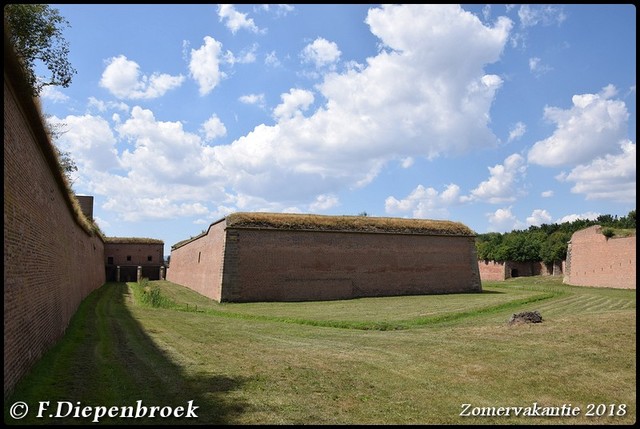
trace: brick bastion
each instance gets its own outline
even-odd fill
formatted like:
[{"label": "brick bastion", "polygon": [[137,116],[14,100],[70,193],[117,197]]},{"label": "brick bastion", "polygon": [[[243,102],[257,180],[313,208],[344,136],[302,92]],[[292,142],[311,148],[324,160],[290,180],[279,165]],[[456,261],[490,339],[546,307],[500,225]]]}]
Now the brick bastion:
[{"label": "brick bastion", "polygon": [[482,292],[475,246],[475,234],[465,225],[449,221],[351,216],[331,216],[260,213],[234,213],[212,224],[205,233],[172,246],[170,267],[167,272],[167,280],[188,287],[201,294],[220,302],[289,301],[330,300],[363,297]]}]

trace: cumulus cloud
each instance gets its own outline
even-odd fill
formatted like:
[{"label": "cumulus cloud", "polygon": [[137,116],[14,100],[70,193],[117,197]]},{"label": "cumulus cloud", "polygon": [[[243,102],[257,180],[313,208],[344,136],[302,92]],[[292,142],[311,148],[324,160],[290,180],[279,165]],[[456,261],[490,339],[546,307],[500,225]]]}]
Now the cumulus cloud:
[{"label": "cumulus cloud", "polygon": [[511,210],[511,207],[498,209],[494,212],[486,215],[489,222],[489,231],[494,232],[500,232],[502,233],[520,229],[524,227],[523,223],[518,220]]},{"label": "cumulus cloud", "polygon": [[245,13],[238,12],[232,4],[220,4],[218,7],[218,14],[220,22],[224,22],[227,28],[234,34],[241,29],[245,29],[251,32],[256,33],[260,32],[260,30],[251,18],[247,18],[247,14]]},{"label": "cumulus cloud", "polygon": [[55,103],[64,102],[68,101],[69,97],[63,93],[58,89],[52,86],[43,86],[40,95],[41,98],[46,99]]},{"label": "cumulus cloud", "polygon": [[426,188],[422,185],[418,185],[406,198],[399,200],[390,195],[385,201],[385,212],[389,214],[409,214],[415,218],[445,218],[449,216],[448,208],[460,202],[459,194],[460,190],[459,186],[454,184],[450,184],[440,193],[432,187]]},{"label": "cumulus cloud", "polygon": [[226,74],[220,70],[222,43],[209,36],[204,36],[204,43],[200,48],[191,50],[191,56],[189,64],[190,76],[199,84],[199,92],[202,96],[208,94],[217,86],[221,79],[225,78]]},{"label": "cumulus cloud", "polygon": [[557,127],[552,136],[535,143],[528,154],[528,162],[550,167],[564,165],[576,165],[588,162],[599,156],[603,156],[616,149],[620,142],[626,138],[627,123],[629,115],[623,101],[610,99],[616,92],[613,86],[609,85],[598,94],[589,94],[573,95],[572,100],[573,106],[566,110],[555,107],[545,107],[544,112],[544,118],[549,121],[555,123]]},{"label": "cumulus cloud", "polygon": [[225,136],[227,132],[226,128],[222,122],[217,116],[218,115],[213,114],[208,120],[204,122],[202,126],[202,130],[205,136],[205,140],[208,141],[214,140],[216,138],[220,137]]},{"label": "cumulus cloud", "polygon": [[76,164],[83,180],[82,174],[89,175],[94,171],[105,171],[120,168],[120,163],[117,156],[116,145],[117,140],[112,131],[109,123],[99,116],[86,115],[78,116],[70,115],[64,118],[50,117],[49,121],[53,126],[64,125],[65,130],[56,141],[62,149],[70,153]]},{"label": "cumulus cloud", "polygon": [[[146,197],[153,208],[165,207],[170,214],[204,211],[195,203],[254,210],[298,211],[300,207],[318,207],[332,202],[331,197],[344,189],[366,186],[391,161],[459,155],[477,149],[497,146],[498,140],[489,128],[491,106],[502,83],[501,77],[484,72],[485,67],[499,60],[513,23],[503,16],[487,27],[477,17],[456,5],[387,5],[369,9],[366,20],[372,33],[379,39],[381,50],[360,65],[341,72],[328,72],[312,92],[298,87],[281,95],[282,102],[272,110],[275,123],[258,125],[229,144],[209,146],[199,134],[187,131],[180,122],[159,122],[151,111],[135,105],[128,116],[115,124],[119,141],[119,172],[101,176],[95,174],[90,186],[95,195],[109,195],[109,207],[122,213],[145,209],[136,202]],[[200,48],[190,50],[189,63],[190,76],[198,83],[201,95],[209,94],[224,77],[219,65],[225,61],[221,43],[208,35]],[[443,192],[434,192],[428,188],[418,188],[407,198],[389,202],[389,211],[401,210],[419,217],[446,216],[445,209],[460,199],[457,185],[449,185]],[[506,186],[491,190],[489,184],[479,187],[474,196],[478,198],[507,198]],[[518,168],[506,163],[501,168],[517,176]],[[506,181],[507,175],[496,171],[495,175]]]},{"label": "cumulus cloud", "polygon": [[575,183],[570,192],[585,195],[587,200],[608,200],[620,202],[635,202],[636,198],[636,144],[626,139],[620,145],[621,152],[617,154],[608,154],[592,161],[591,163],[575,167],[568,175],[559,177],[565,181]]},{"label": "cumulus cloud", "polygon": [[304,61],[313,63],[318,68],[329,66],[337,62],[341,54],[341,53],[336,43],[332,42],[318,36],[312,43],[307,45],[303,50],[301,55]]},{"label": "cumulus cloud", "polygon": [[141,74],[139,65],[135,62],[128,59],[123,55],[110,58],[100,80],[100,85],[110,91],[114,96],[124,99],[148,99],[157,98],[163,95],[170,90],[179,87],[185,79],[183,75],[173,76],[162,73],[154,73],[150,76]]},{"label": "cumulus cloud", "polygon": [[296,115],[301,115],[302,111],[307,110],[314,101],[314,97],[312,92],[305,90],[293,88],[287,93],[281,95],[282,103],[277,106],[274,109],[273,113],[276,118],[280,120],[288,119]]},{"label": "cumulus cloud", "polygon": [[314,212],[327,210],[338,205],[340,200],[334,195],[323,194],[318,196],[317,196],[315,201],[309,205],[310,212]]},{"label": "cumulus cloud", "polygon": [[526,221],[528,225],[533,226],[539,226],[543,224],[550,224],[552,219],[551,214],[546,210],[540,209],[536,209],[532,212],[531,216],[527,217]]},{"label": "cumulus cloud", "polygon": [[258,94],[249,94],[239,97],[239,101],[244,104],[256,105],[260,107],[265,107],[266,103],[265,99],[265,95],[262,93]]},{"label": "cumulus cloud", "polygon": [[577,220],[596,220],[600,215],[600,213],[590,212],[580,214],[574,214],[566,215],[556,220],[554,223],[559,224],[567,222],[569,223],[573,222]]},{"label": "cumulus cloud", "polygon": [[489,179],[480,183],[476,188],[472,190],[469,196],[463,198],[463,201],[476,200],[497,204],[501,203],[514,201],[520,192],[515,188],[520,179],[526,173],[526,166],[524,162],[524,158],[518,154],[513,154],[505,159],[504,164],[498,164],[493,167],[489,167],[490,177]]},{"label": "cumulus cloud", "polygon": [[544,191],[541,193],[541,197],[546,198],[552,197],[554,195],[554,191],[552,190],[546,190],[548,191]]}]

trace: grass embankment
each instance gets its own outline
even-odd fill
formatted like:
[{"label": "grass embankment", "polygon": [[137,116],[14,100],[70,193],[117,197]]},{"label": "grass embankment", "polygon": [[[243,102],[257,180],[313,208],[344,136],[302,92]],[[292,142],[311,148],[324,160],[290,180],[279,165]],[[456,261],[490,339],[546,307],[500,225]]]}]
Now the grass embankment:
[{"label": "grass embankment", "polygon": [[[42,359],[5,404],[5,423],[87,423],[87,419],[36,419],[31,416],[16,422],[7,417],[7,406],[20,399],[37,408],[38,401],[81,401],[83,405],[134,405],[138,399],[149,405],[184,405],[191,399],[198,407],[198,419],[177,419],[171,423],[244,424],[628,424],[636,421],[636,291],[565,286],[559,279],[536,277],[484,284],[483,294],[371,298],[329,302],[219,304],[169,282],[152,282],[146,293],[161,297],[160,308],[144,302],[138,284],[106,284],[83,302],[64,339]],[[476,407],[581,407],[574,417],[461,417],[463,403]],[[511,313],[538,309],[545,320],[540,324],[510,326],[506,323]],[[586,416],[589,404],[606,404],[605,416]],[[169,423],[165,419],[121,419],[115,423]],[[611,403],[616,415],[608,417]]]}]

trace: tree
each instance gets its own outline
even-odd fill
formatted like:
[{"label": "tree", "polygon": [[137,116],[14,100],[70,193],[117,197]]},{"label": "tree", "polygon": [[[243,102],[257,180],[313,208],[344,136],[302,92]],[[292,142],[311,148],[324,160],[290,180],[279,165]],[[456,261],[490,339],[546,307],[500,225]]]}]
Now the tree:
[{"label": "tree", "polygon": [[45,115],[45,128],[55,150],[59,165],[61,171],[66,178],[69,185],[72,185],[74,181],[71,175],[78,170],[76,163],[69,152],[60,150],[56,142],[60,136],[66,132],[64,123],[53,123],[48,115]]},{"label": "tree", "polygon": [[[59,15],[59,11],[45,4],[6,4],[4,8],[4,18],[7,25],[10,39],[17,55],[24,65],[28,82],[32,88],[33,96],[39,96],[44,86],[50,85],[68,87],[76,71],[71,65],[68,59],[69,50],[68,43],[64,38],[62,32],[63,28],[69,26],[68,21]],[[50,78],[46,78],[36,75],[36,69],[40,64],[44,64],[51,74]]]}]

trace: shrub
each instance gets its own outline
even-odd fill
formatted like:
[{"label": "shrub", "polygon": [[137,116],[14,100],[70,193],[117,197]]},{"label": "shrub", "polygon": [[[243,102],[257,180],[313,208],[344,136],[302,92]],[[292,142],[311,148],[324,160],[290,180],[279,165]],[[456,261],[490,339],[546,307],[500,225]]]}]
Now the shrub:
[{"label": "shrub", "polygon": [[604,228],[602,229],[602,233],[605,237],[609,238],[613,237],[615,233],[613,229],[611,228]]}]

